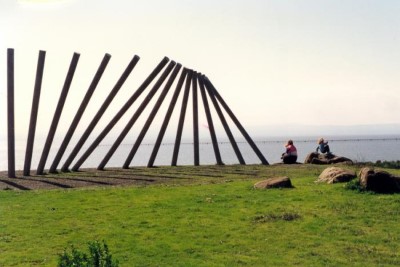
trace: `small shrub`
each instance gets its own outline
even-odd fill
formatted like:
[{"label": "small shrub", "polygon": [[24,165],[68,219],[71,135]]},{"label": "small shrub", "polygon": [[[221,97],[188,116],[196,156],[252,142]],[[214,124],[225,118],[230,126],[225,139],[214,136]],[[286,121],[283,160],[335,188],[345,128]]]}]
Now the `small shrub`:
[{"label": "small shrub", "polygon": [[88,242],[89,251],[89,255],[76,249],[75,247],[71,246],[71,252],[68,252],[66,248],[59,256],[59,260],[58,265],[60,267],[70,267],[74,266],[89,267],[117,267],[119,263],[117,260],[113,260],[108,248],[107,244],[103,241],[102,245],[99,241]]},{"label": "small shrub", "polygon": [[361,186],[359,181],[358,179],[354,179],[345,184],[345,188],[349,190],[355,190],[353,191],[363,192],[364,190]]}]

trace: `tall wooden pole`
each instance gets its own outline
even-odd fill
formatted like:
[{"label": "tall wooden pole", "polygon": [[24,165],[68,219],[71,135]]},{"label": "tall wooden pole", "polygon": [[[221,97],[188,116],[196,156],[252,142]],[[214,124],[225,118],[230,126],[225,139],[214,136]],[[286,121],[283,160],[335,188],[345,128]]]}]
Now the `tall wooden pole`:
[{"label": "tall wooden pole", "polygon": [[178,157],[180,146],[181,139],[184,123],[187,105],[190,90],[191,80],[192,82],[193,71],[189,69],[188,74],[186,81],[184,94],[183,96],[181,110],[178,125],[176,137],[174,147],[172,159],[171,164],[171,166],[176,166],[177,164]]},{"label": "tall wooden pole", "polygon": [[74,53],[73,57],[71,61],[70,65],[65,82],[55,111],[51,125],[49,131],[41,157],[37,169],[36,174],[40,175],[44,174],[43,170],[44,170],[45,165],[55,134],[61,115],[68,93],[78,62],[80,56],[78,53]]},{"label": "tall wooden pole", "polygon": [[70,165],[75,158],[82,147],[107,109],[118,92],[138,62],[140,58],[136,55],[134,55],[115,85],[103,103],[79,140],[63,165],[61,169],[63,172],[68,171]]},{"label": "tall wooden pole", "polygon": [[194,72],[192,80],[192,94],[193,122],[193,136],[194,156],[194,165],[196,166],[200,165],[199,144],[199,134],[198,113],[198,107],[197,86],[197,72]]},{"label": "tall wooden pole", "polygon": [[140,145],[148,130],[158,111],[168,92],[181,68],[181,64],[177,64],[174,69],[163,90],[158,99],[149,116],[147,120],[136,140],[134,145],[131,150],[124,164],[124,168],[128,168]]},{"label": "tall wooden pole", "polygon": [[[233,135],[226,120],[220,107],[219,106],[218,102],[215,97],[215,96],[210,89],[206,85],[205,89],[206,89],[211,100],[218,115],[232,146],[235,153],[240,163],[240,164],[245,165],[245,161],[241,153]],[[204,86],[204,75],[203,75],[199,77],[200,85],[203,84]]]},{"label": "tall wooden pole", "polygon": [[202,75],[198,75],[199,85],[205,111],[211,138],[213,146],[215,157],[216,157],[217,165],[223,165],[220,152],[219,150],[218,143],[212,118],[207,98],[204,86],[204,82],[201,76]]},{"label": "tall wooden pole", "polygon": [[100,80],[111,57],[109,54],[105,54],[101,63],[88,89],[72,122],[57,153],[49,170],[50,173],[55,173],[58,165],[72,137],[89,102]]},{"label": "tall wooden pole", "polygon": [[72,170],[78,170],[79,168],[84,162],[91,154],[122,117],[126,113],[136,100],[144,91],[148,86],[155,78],[168,62],[170,60],[165,56],[163,59],[150,74],[146,79],[130,98],[127,101],[113,118],[98,136],[84,153],[74,166]]},{"label": "tall wooden pole", "polygon": [[25,156],[24,169],[23,174],[28,177],[30,174],[31,163],[34,143],[35,133],[36,129],[37,117],[39,105],[41,90],[42,81],[44,69],[45,60],[46,52],[44,51],[40,51],[38,60],[36,76],[35,83],[33,98],[32,102],[31,113],[29,128],[27,144]]},{"label": "tall wooden pole", "polygon": [[206,76],[205,78],[205,82],[206,86],[208,86],[211,91],[215,96],[224,108],[233,121],[254,151],[264,165],[269,165],[268,161],[265,158],[254,142],[234,114],[215,88],[211,82]]},{"label": "tall wooden pole", "polygon": [[[173,61],[171,61],[157,82],[150,91],[146,97],[126,125],[110,149],[105,156],[100,164],[99,169],[103,169],[100,167],[104,167],[108,161],[112,156],[135,123],[142,113],[145,108],[164,81],[165,80],[176,63]],[[75,166],[74,165],[73,171],[76,167],[80,166],[76,165],[81,163],[79,160]],[[127,166],[123,168],[128,168]]]},{"label": "tall wooden pole", "polygon": [[7,105],[8,113],[7,111],[8,116],[7,120],[8,124],[8,178],[16,178],[15,171],[15,136],[14,113],[14,49],[9,48],[7,51]]},{"label": "tall wooden pole", "polygon": [[153,167],[155,159],[157,155],[159,149],[166,130],[176,103],[182,87],[185,79],[187,75],[187,70],[185,67],[182,72],[179,80],[172,98],[166,114],[162,125],[156,141],[151,155],[149,161],[147,165],[147,167]]}]

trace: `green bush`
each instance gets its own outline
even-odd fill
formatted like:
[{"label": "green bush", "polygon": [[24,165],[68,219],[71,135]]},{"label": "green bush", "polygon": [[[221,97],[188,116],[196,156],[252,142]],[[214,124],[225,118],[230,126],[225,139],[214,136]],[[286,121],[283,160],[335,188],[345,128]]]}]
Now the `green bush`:
[{"label": "green bush", "polygon": [[387,168],[400,169],[400,162],[399,160],[395,161],[381,161],[379,160],[374,164],[376,167]]},{"label": "green bush", "polygon": [[75,247],[71,246],[71,252],[68,252],[66,248],[59,256],[59,260],[58,265],[60,267],[69,267],[73,266],[88,267],[118,267],[118,260],[113,260],[108,248],[107,244],[103,241],[102,245],[99,241],[88,242],[89,255],[76,249]]}]

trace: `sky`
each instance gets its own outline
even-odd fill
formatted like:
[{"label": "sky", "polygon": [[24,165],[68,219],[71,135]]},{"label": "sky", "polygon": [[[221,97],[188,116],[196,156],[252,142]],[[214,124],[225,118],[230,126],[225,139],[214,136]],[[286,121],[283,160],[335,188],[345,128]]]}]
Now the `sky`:
[{"label": "sky", "polygon": [[[365,132],[378,133],[376,125],[380,125],[390,133],[399,132],[400,115],[400,0],[224,0],[216,1],[172,0],[168,1],[156,0],[139,1],[135,0],[0,0],[0,76],[0,121],[4,126],[6,121],[7,73],[7,48],[13,48],[15,53],[15,126],[17,137],[26,138],[29,120],[39,50],[47,51],[38,117],[37,136],[45,136],[48,130],[73,53],[80,53],[78,65],[65,105],[57,133],[65,133],[105,53],[109,53],[112,57],[76,133],[82,132],[133,56],[140,56],[139,62],[96,128],[97,133],[102,129],[164,56],[194,70],[206,74],[246,129],[255,134],[271,135],[308,134],[323,129],[328,134],[339,128],[341,133],[349,133],[359,124]],[[134,106],[116,127],[112,135],[117,135],[135,110]],[[149,135],[157,133],[162,119],[155,120]],[[208,131],[205,116],[201,116],[200,123],[203,130]],[[6,136],[6,127],[1,126],[2,136]],[[165,102],[159,114],[165,113]],[[134,105],[139,105],[146,93]],[[187,126],[191,122],[189,114]],[[176,109],[180,109],[179,101]]]}]

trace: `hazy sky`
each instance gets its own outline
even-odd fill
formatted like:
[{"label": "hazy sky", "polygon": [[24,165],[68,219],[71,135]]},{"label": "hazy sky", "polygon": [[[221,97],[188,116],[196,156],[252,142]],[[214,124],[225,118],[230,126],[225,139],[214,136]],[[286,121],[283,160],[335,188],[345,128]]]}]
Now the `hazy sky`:
[{"label": "hazy sky", "polygon": [[[103,126],[108,121],[161,59],[165,56],[208,76],[245,127],[280,125],[354,125],[400,123],[400,0],[231,0],[227,1],[161,0],[117,0],[113,1],[97,0],[37,0],[0,0],[0,59],[1,120],[3,125],[6,120],[6,64],[7,48],[15,48],[16,82],[16,129],[19,134],[27,134],[38,54],[39,50],[47,51],[39,113],[38,132],[46,134],[74,51],[81,55],[67,100],[60,127],[60,132],[68,126],[104,54],[109,52],[112,57],[82,121],[82,125],[86,124],[117,80],[133,55],[137,54],[142,58],[102,120]],[[203,117],[199,123],[207,123]]]}]

